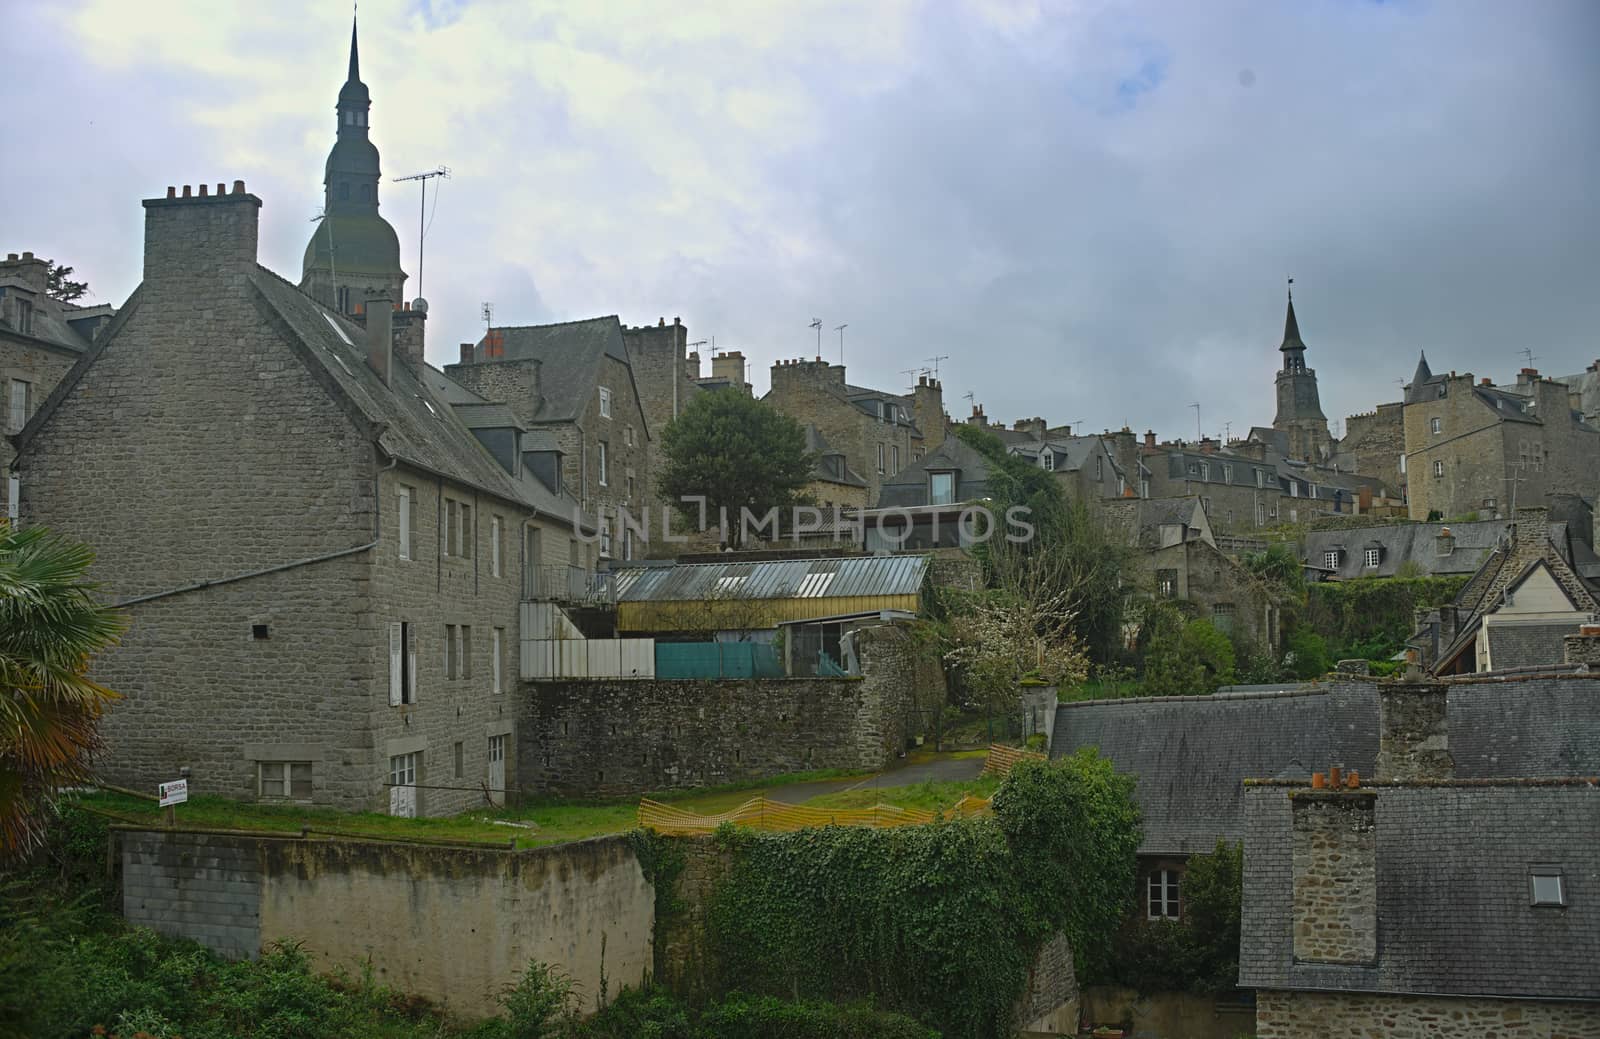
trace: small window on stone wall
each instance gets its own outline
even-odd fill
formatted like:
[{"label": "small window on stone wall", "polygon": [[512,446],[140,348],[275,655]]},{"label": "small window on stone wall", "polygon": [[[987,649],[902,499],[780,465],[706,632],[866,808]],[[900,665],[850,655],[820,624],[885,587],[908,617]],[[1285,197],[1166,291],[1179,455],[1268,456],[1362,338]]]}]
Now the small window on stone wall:
[{"label": "small window on stone wall", "polygon": [[312,795],[312,764],[308,762],[264,761],[258,763],[259,795],[262,799],[280,799],[309,800]]},{"label": "small window on stone wall", "polygon": [[1149,875],[1147,883],[1147,918],[1152,921],[1159,920],[1176,921],[1180,915],[1179,889],[1180,883],[1178,870],[1165,869],[1152,871]]}]

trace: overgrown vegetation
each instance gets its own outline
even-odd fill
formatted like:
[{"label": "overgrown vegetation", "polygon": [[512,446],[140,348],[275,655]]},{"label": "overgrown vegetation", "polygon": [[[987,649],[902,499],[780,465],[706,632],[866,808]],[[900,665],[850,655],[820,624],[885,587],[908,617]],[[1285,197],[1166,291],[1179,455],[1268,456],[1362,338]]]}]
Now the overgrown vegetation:
[{"label": "overgrown vegetation", "polygon": [[1242,896],[1242,846],[1219,841],[1213,853],[1190,856],[1182,882],[1183,918],[1174,922],[1128,919],[1121,928],[1104,979],[1146,993],[1174,990],[1217,995],[1237,988]]},{"label": "overgrown vegetation", "polygon": [[1414,629],[1414,612],[1451,602],[1470,578],[1466,575],[1426,577],[1365,578],[1351,581],[1315,583],[1308,588],[1307,623],[1325,639],[1335,659],[1358,657],[1371,660],[1386,660],[1400,650]]},{"label": "overgrown vegetation", "polygon": [[1188,695],[1215,692],[1220,686],[1234,682],[1235,655],[1232,642],[1204,618],[1187,618],[1173,603],[1159,600],[1147,605],[1139,641],[1143,668],[1139,693],[1143,695]]},{"label": "overgrown vegetation", "polygon": [[1088,751],[1052,762],[1022,762],[995,795],[995,816],[887,830],[832,828],[777,835],[723,828],[716,839],[733,852],[735,866],[716,892],[708,911],[708,934],[724,988],[778,996],[795,996],[839,1002],[866,997],[938,1028],[946,1036],[975,1037],[1008,1034],[1010,1010],[1022,989],[1032,955],[1046,936],[1065,931],[1083,970],[1092,970],[1109,954],[1109,938],[1130,908],[1139,826],[1131,779],[1114,773],[1109,762]]}]

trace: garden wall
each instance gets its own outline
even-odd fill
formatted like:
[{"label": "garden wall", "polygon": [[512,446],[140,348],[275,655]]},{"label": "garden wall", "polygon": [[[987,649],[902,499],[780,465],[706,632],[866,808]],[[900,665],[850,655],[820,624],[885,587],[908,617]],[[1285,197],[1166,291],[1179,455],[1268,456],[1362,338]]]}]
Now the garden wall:
[{"label": "garden wall", "polygon": [[357,969],[369,958],[379,982],[426,997],[467,1019],[495,1014],[497,996],[534,958],[570,973],[587,1005],[593,1005],[604,981],[610,993],[641,982],[651,970],[655,895],[626,836],[614,836],[526,851],[454,848],[371,841],[307,839],[179,831],[122,830],[123,904],[128,922],[200,942],[229,957],[251,957],[274,941],[298,941],[325,968]]},{"label": "garden wall", "polygon": [[917,713],[918,700],[943,703],[942,670],[924,666],[924,653],[905,629],[888,625],[861,629],[858,644],[862,675],[857,678],[706,680],[573,680],[524,683],[520,689],[518,784],[525,793],[622,796],[660,790],[718,785],[817,769],[882,770],[894,761],[925,714]]}]

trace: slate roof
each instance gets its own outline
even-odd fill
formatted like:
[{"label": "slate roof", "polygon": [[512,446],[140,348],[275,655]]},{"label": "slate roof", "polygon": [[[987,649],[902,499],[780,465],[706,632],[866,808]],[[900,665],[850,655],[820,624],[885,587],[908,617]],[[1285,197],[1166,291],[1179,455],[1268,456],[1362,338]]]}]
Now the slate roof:
[{"label": "slate roof", "polygon": [[[1495,520],[1444,524],[1436,523],[1404,523],[1332,530],[1315,530],[1306,532],[1302,562],[1316,569],[1346,580],[1366,576],[1391,577],[1404,565],[1411,562],[1430,575],[1473,574],[1510,529],[1508,520]],[[1447,527],[1454,538],[1454,547],[1449,555],[1439,555],[1436,537]],[[1324,566],[1325,553],[1336,548],[1344,550],[1340,567],[1328,572]],[[1370,547],[1381,548],[1379,567],[1372,569],[1364,567],[1364,551]]]},{"label": "slate roof", "polygon": [[[1292,816],[1289,789],[1281,785],[1252,786],[1247,796],[1240,985],[1251,988],[1489,995],[1600,1001],[1600,790],[1591,779],[1543,783],[1379,786],[1376,805],[1378,958],[1372,967],[1298,963],[1293,960]],[[1531,907],[1529,866],[1558,865],[1563,871],[1568,904],[1563,908]]]},{"label": "slate roof", "polygon": [[1563,661],[1565,652],[1564,636],[1578,633],[1578,623],[1574,621],[1549,623],[1493,623],[1487,627],[1491,663],[1494,671],[1545,665]]},{"label": "slate roof", "polygon": [[920,434],[915,424],[914,401],[912,397],[849,384],[844,384],[843,389],[844,398],[859,410],[875,419],[880,419],[878,401],[886,401],[894,404],[899,409],[895,420],[896,425],[907,427]]},{"label": "slate roof", "polygon": [[474,348],[474,363],[492,364],[499,360],[538,360],[540,404],[531,419],[535,422],[565,422],[579,418],[599,387],[602,359],[608,356],[626,366],[632,380],[632,371],[622,334],[622,326],[617,315],[545,325],[495,327],[490,332],[502,338],[502,352],[499,357],[487,357],[483,339]]},{"label": "slate roof", "polygon": [[1107,503],[1105,510],[1108,520],[1119,532],[1124,543],[1131,547],[1141,549],[1157,549],[1161,547],[1161,527],[1180,524],[1194,530],[1207,529],[1200,526],[1206,519],[1200,497],[1192,495],[1141,499],[1128,499]]},{"label": "slate roof", "polygon": [[[1373,777],[1379,744],[1378,685],[1373,681],[1345,680],[1323,685],[1294,685],[1267,690],[1198,696],[1117,699],[1060,705],[1050,753],[1056,758],[1093,745],[1122,773],[1138,775],[1136,795],[1144,815],[1143,855],[1210,852],[1218,838],[1248,841],[1244,818],[1244,781],[1319,770],[1335,763]],[[1600,775],[1600,675],[1548,673],[1535,675],[1487,676],[1452,680],[1446,697],[1449,741],[1457,778],[1475,780],[1533,777]]]},{"label": "slate roof", "polygon": [[80,354],[90,346],[90,339],[79,331],[71,322],[78,318],[99,315],[79,314],[79,310],[100,311],[103,306],[106,315],[112,314],[111,308],[102,305],[92,308],[80,308],[57,301],[45,294],[36,292],[26,280],[16,277],[0,278],[0,297],[13,287],[24,290],[19,296],[32,303],[29,333],[23,333],[0,318],[0,330],[15,336],[35,340],[74,355]]},{"label": "slate roof", "polygon": [[984,455],[955,436],[949,436],[939,447],[919,461],[909,465],[881,484],[877,508],[925,506],[929,504],[929,471],[958,471],[956,494],[959,501],[979,500],[988,496],[989,462]]},{"label": "slate roof", "polygon": [[910,555],[682,564],[615,568],[618,602],[701,601],[711,599],[757,599],[832,598],[920,594],[928,569],[929,558],[924,555]]},{"label": "slate roof", "polygon": [[1245,778],[1276,775],[1297,768],[1309,771],[1332,760],[1333,715],[1372,714],[1371,744],[1361,747],[1352,737],[1348,767],[1370,767],[1376,756],[1376,694],[1371,688],[1349,685],[1332,697],[1327,687],[1294,687],[1282,691],[1096,701],[1061,705],[1057,712],[1051,756],[1067,756],[1084,747],[1097,747],[1120,773],[1137,775],[1136,796],[1143,813],[1144,837],[1139,854],[1192,854],[1212,851],[1219,838],[1237,842],[1243,837],[1242,784]]}]

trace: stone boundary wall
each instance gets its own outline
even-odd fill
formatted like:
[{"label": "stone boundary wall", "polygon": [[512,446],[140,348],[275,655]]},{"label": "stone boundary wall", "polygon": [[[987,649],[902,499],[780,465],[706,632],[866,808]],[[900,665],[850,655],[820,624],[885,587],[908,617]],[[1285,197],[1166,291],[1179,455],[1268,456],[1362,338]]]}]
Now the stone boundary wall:
[{"label": "stone boundary wall", "polygon": [[911,731],[945,700],[944,674],[936,656],[899,625],[875,625],[856,630],[862,676],[855,678],[655,680],[607,679],[526,682],[520,686],[518,731],[518,785],[525,793],[619,796],[764,779],[782,774],[821,769],[882,770],[904,752]]},{"label": "stone boundary wall", "polygon": [[594,1005],[604,977],[609,993],[643,982],[653,969],[654,893],[626,836],[618,835],[525,851],[424,846],[392,842],[318,839],[181,831],[120,830],[125,915],[131,923],[200,942],[229,957],[253,957],[274,941],[300,941],[319,967],[356,969],[369,958],[380,982],[430,999],[458,1018],[475,1019],[498,1013],[496,998],[534,959],[557,966],[573,977],[584,1005]]},{"label": "stone boundary wall", "polygon": [[1393,1039],[1600,1039],[1600,1004],[1438,996],[1409,996],[1380,993],[1302,992],[1263,990],[1257,992],[1256,1039],[1324,1039],[1329,1036],[1382,1036]]},{"label": "stone boundary wall", "polygon": [[1080,994],[1083,1021],[1094,1026],[1118,1026],[1132,1029],[1127,1034],[1134,1037],[1182,1037],[1186,1039],[1236,1039],[1253,1034],[1255,1008],[1247,1004],[1226,1002],[1214,996],[1168,991],[1146,993],[1120,986],[1085,987]]}]

